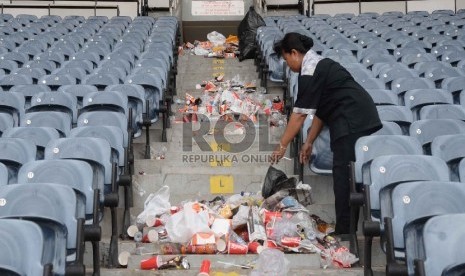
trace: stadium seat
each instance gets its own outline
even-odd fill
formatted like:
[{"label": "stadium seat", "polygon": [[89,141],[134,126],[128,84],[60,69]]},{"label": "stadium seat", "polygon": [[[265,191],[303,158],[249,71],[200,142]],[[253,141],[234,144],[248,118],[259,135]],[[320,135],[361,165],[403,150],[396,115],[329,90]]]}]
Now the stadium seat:
[{"label": "stadium seat", "polygon": [[0,219],[0,230],[2,234],[0,237],[1,248],[5,249],[0,251],[0,273],[3,275],[17,275],[40,276],[52,274],[52,259],[47,256],[47,251],[46,238],[40,227],[36,224],[30,221],[14,219]]},{"label": "stadium seat", "polygon": [[72,117],[68,114],[62,112],[54,111],[38,111],[36,112],[30,112],[26,113],[20,123],[20,127],[49,127],[54,128],[60,133],[60,137],[67,137],[72,127]]},{"label": "stadium seat", "polygon": [[[5,199],[8,203],[0,209],[0,218],[20,218],[32,221],[36,223],[43,229],[45,234],[46,244],[53,248],[50,253],[52,257],[53,270],[55,274],[63,275],[71,270],[75,273],[78,271],[82,276],[85,272],[85,268],[83,264],[83,242],[82,229],[85,219],[76,217],[76,196],[74,192],[71,188],[66,186],[46,183],[36,183],[33,185],[20,184],[14,185],[9,185],[0,187],[0,198]],[[60,205],[60,209],[55,207]]]},{"label": "stadium seat", "polygon": [[465,134],[455,134],[453,135],[442,135],[435,138],[431,144],[431,154],[444,160],[448,164],[450,173],[450,179],[453,181],[459,181],[458,163],[465,157],[465,152],[463,149],[462,144],[465,140]]},{"label": "stadium seat", "polygon": [[[380,198],[381,202],[381,216],[385,218],[385,228],[387,244],[386,247],[387,261],[386,270],[387,274],[396,273],[407,270],[407,266],[401,266],[396,260],[396,254],[405,257],[405,249],[406,245],[404,241],[416,236],[419,231],[424,227],[425,220],[433,216],[465,212],[465,205],[463,198],[465,195],[465,186],[461,183],[453,182],[429,181],[411,182],[397,185],[392,191],[392,193]],[[389,214],[385,215],[386,211]]]},{"label": "stadium seat", "polygon": [[371,270],[372,238],[375,236],[383,235],[384,223],[381,219],[381,205],[380,200],[381,194],[389,193],[396,185],[407,182],[414,181],[449,181],[449,175],[448,168],[444,161],[436,157],[417,155],[388,155],[375,158],[370,165],[370,182],[364,184],[364,202],[363,213],[364,211],[363,231],[365,238],[365,249],[364,253],[365,267],[365,272],[369,274]]},{"label": "stadium seat", "polygon": [[7,113],[0,113],[0,137],[2,137],[4,132],[8,129],[14,127],[15,122],[12,115],[11,115]]},{"label": "stadium seat", "polygon": [[448,92],[444,90],[440,89],[413,89],[415,90],[410,90],[406,92],[404,96],[404,100],[405,106],[412,110],[414,120],[419,120],[419,112],[422,107],[427,105],[440,104],[452,104],[453,100],[452,95]]},{"label": "stadium seat", "polygon": [[465,121],[465,107],[458,105],[445,104],[443,105],[428,105],[421,108],[419,117],[421,120],[428,119],[452,119]]},{"label": "stadium seat", "polygon": [[435,137],[443,135],[460,134],[465,133],[465,122],[460,120],[448,119],[426,119],[424,120],[419,120],[415,121],[411,124],[409,132],[411,137],[415,137],[420,143],[423,147],[425,154],[431,154],[431,143]]},{"label": "stadium seat", "polygon": [[[420,276],[437,275],[449,276],[456,275],[463,275],[464,269],[463,265],[465,262],[464,256],[461,252],[460,242],[464,239],[463,235],[465,231],[464,227],[465,223],[465,214],[445,214],[430,218],[418,232],[410,237],[407,237],[406,250],[408,271]],[[443,231],[445,226],[447,226],[447,231]]]},{"label": "stadium seat", "polygon": [[44,150],[49,141],[54,139],[58,139],[60,136],[59,132],[55,129],[50,127],[15,127],[7,129],[3,134],[2,137],[15,138],[21,138],[26,140],[30,142],[35,145],[37,149],[36,154],[36,160],[40,160],[44,158]]}]

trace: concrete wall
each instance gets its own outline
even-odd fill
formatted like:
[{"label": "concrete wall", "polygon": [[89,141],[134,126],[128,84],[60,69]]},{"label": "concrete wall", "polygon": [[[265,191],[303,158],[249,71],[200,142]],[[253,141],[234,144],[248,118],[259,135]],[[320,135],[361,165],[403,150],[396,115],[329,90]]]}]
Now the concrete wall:
[{"label": "concrete wall", "polygon": [[[360,12],[375,12],[382,13],[388,11],[399,11],[404,12],[421,10],[431,12],[440,9],[446,9],[455,10],[457,5],[457,9],[465,8],[465,0],[419,0],[417,1],[389,1],[369,2],[358,4],[360,3],[349,3],[327,4],[315,4],[315,14],[327,14],[334,15],[338,13],[352,13],[357,14]],[[312,4],[313,0],[311,0]]]}]

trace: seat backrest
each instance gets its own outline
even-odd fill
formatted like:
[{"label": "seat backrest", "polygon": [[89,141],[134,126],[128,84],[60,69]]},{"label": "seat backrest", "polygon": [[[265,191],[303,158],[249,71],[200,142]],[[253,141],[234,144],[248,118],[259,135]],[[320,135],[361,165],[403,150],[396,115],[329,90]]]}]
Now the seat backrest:
[{"label": "seat backrest", "polygon": [[19,122],[24,116],[25,110],[24,108],[25,104],[25,100],[24,96],[19,93],[14,92],[10,92],[8,93],[0,93],[0,112],[10,114],[14,118],[16,127],[18,124],[19,126]]},{"label": "seat backrest", "polygon": [[32,112],[26,113],[23,120],[21,120],[20,126],[27,127],[50,127],[54,128],[60,132],[60,136],[64,137],[68,136],[71,129],[72,123],[72,117],[68,114],[62,112],[52,111],[39,111],[37,112]]},{"label": "seat backrest", "polygon": [[422,145],[425,151],[428,155],[430,151],[430,144],[435,137],[443,135],[458,134],[465,133],[465,122],[460,120],[448,119],[427,119],[423,120],[419,120],[415,121],[411,124],[409,132],[411,136],[416,138]]},{"label": "seat backrest", "polygon": [[36,145],[37,149],[36,159],[43,159],[44,150],[49,141],[60,138],[60,134],[55,128],[47,127],[15,127],[7,130],[3,133],[2,137],[21,138],[31,142]]},{"label": "seat backrest", "polygon": [[453,104],[453,100],[452,95],[448,92],[444,90],[440,89],[413,89],[415,90],[410,90],[406,92],[404,96],[404,100],[405,106],[412,110],[414,119],[418,120],[419,116],[419,112],[420,108],[426,105],[439,104]]},{"label": "seat backrest", "polygon": [[[465,212],[465,187],[464,183],[454,182],[428,181],[421,181],[417,182],[410,182],[397,185],[392,191],[391,198],[380,198],[381,201],[388,200],[387,206],[392,209],[392,226],[393,242],[395,250],[405,250],[404,235],[405,230],[407,238],[413,229],[403,228],[409,225],[409,227],[420,227],[424,223],[424,219],[434,216],[446,214],[461,213]],[[385,217],[384,203],[381,203],[381,216]]]},{"label": "seat backrest", "polygon": [[367,179],[369,176],[364,168],[370,165],[371,161],[378,156],[398,154],[399,155],[419,155],[423,154],[423,151],[419,141],[412,137],[397,135],[379,135],[375,136],[366,136],[358,139],[355,146],[355,154],[356,158],[355,165],[355,179],[356,183],[368,183]]},{"label": "seat backrest", "polygon": [[101,174],[99,177],[104,177],[104,183],[110,186],[112,178],[111,149],[110,144],[105,140],[101,138],[81,137],[76,137],[74,138],[61,138],[50,141],[45,150],[45,160],[54,159],[77,159],[95,163],[99,165],[100,169],[100,172],[93,172]]},{"label": "seat backrest", "polygon": [[0,162],[4,163],[8,167],[9,171],[9,182],[13,184],[16,180],[17,172],[20,166],[25,163],[35,160],[36,156],[36,146],[30,141],[24,139],[18,138],[0,138]]},{"label": "seat backrest", "polygon": [[98,126],[85,126],[77,127],[71,130],[70,137],[91,137],[102,138],[108,141],[111,147],[116,153],[116,157],[115,161],[117,161],[119,166],[124,166],[125,159],[124,156],[124,149],[126,146],[124,143],[124,136],[122,131],[119,127],[113,126],[100,125]]},{"label": "seat backrest", "polygon": [[[65,268],[66,249],[76,249],[77,227],[77,220],[75,216],[77,210],[75,193],[71,188],[66,186],[47,183],[38,183],[34,185],[10,185],[0,187],[0,198],[4,199],[6,203],[0,210],[0,218],[22,218],[34,221],[45,229],[50,229],[43,232],[48,234],[45,237],[48,241],[54,243],[55,252],[53,259],[53,267],[56,273],[63,275]],[[53,230],[52,234],[50,230]]]},{"label": "seat backrest", "polygon": [[420,120],[429,119],[452,119],[465,121],[465,107],[460,105],[442,104],[440,105],[429,105],[425,106],[420,109]]},{"label": "seat backrest", "polygon": [[416,238],[406,240],[406,253],[408,267],[409,272],[414,273],[413,261],[416,259],[423,261],[424,269],[427,276],[440,275],[446,276],[459,275],[463,275],[463,269],[461,274],[441,274],[448,268],[465,263],[465,256],[462,252],[463,247],[459,241],[465,240],[465,214],[445,214],[430,218],[425,224],[420,234]]},{"label": "seat backrest", "polygon": [[364,184],[369,186],[370,192],[370,210],[380,210],[380,203],[379,198],[381,190],[389,186],[396,185],[400,183],[412,181],[424,181],[428,180],[445,181],[449,181],[449,175],[448,168],[445,162],[437,157],[421,155],[388,155],[375,158],[370,165],[370,176],[371,182]]},{"label": "seat backrest", "polygon": [[85,126],[114,126],[120,128],[123,134],[123,141],[126,148],[129,144],[128,129],[128,124],[127,117],[123,114],[118,112],[108,111],[90,111],[82,114],[78,117],[78,121],[77,125],[78,127]]},{"label": "seat backrest", "polygon": [[111,91],[104,92],[94,92],[86,94],[83,99],[83,106],[80,110],[81,114],[90,111],[111,111],[120,112],[126,115],[128,114],[128,97],[125,95],[117,92]]},{"label": "seat backrest", "polygon": [[0,136],[3,136],[4,131],[8,129],[8,128],[12,128],[15,126],[15,122],[13,117],[11,114],[5,113],[0,113]]},{"label": "seat backrest", "polygon": [[18,183],[52,183],[68,186],[79,192],[76,196],[83,196],[84,200],[79,202],[85,203],[83,206],[78,206],[78,211],[81,207],[85,207],[85,214],[89,215],[93,213],[93,201],[94,189],[101,189],[100,195],[103,200],[103,187],[93,187],[93,174],[92,167],[84,161],[78,160],[38,160],[26,163],[21,167],[18,173]]},{"label": "seat backrest", "polygon": [[73,122],[76,122],[77,118],[77,100],[76,96],[68,93],[56,92],[42,92],[33,96],[31,100],[31,105],[27,112],[46,111],[51,111],[64,112],[68,114],[73,117]]},{"label": "seat backrest", "polygon": [[44,275],[44,265],[42,261],[45,239],[41,229],[38,225],[30,221],[11,219],[0,219],[0,231],[3,235],[0,235],[0,246],[3,250],[0,251],[0,268],[7,268],[17,272],[21,275],[36,276],[40,276]]}]

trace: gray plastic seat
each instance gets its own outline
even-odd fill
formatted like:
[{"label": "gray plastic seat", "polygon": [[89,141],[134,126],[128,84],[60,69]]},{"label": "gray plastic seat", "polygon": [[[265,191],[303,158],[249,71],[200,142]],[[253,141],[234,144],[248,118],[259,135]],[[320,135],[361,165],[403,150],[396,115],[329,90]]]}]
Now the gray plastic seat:
[{"label": "gray plastic seat", "polygon": [[[380,198],[381,202],[381,216],[386,218],[385,230],[388,236],[388,255],[394,256],[396,252],[405,253],[405,244],[404,239],[408,240],[415,237],[421,230],[424,226],[425,220],[433,216],[448,214],[461,213],[465,213],[465,204],[463,200],[465,196],[465,187],[462,183],[456,182],[426,181],[419,181],[400,184],[393,188],[392,194],[387,194]],[[388,260],[388,270],[390,265],[395,260]]]},{"label": "gray plastic seat", "polygon": [[6,91],[10,90],[11,87],[17,85],[32,85],[33,83],[32,77],[28,75],[16,74],[10,74],[12,75],[7,75],[3,76],[0,80],[0,86]]},{"label": "gray plastic seat", "polygon": [[33,96],[31,100],[31,105],[26,111],[27,113],[32,112],[46,111],[50,111],[63,112],[71,116],[73,124],[77,122],[77,101],[76,96],[72,95],[68,93],[58,92],[42,92]]},{"label": "gray plastic seat", "polygon": [[381,120],[384,121],[388,121],[395,122],[399,125],[400,125],[403,130],[404,135],[409,133],[408,132],[409,127],[413,120],[413,116],[410,110],[404,106],[394,106],[386,105],[384,106],[377,106],[378,113]]},{"label": "gray plastic seat", "polygon": [[460,105],[450,104],[446,104],[442,105],[431,105],[425,106],[420,109],[420,119],[452,119],[465,121],[465,107]]},{"label": "gray plastic seat", "polygon": [[127,132],[128,127],[127,118],[124,114],[118,112],[110,111],[90,111],[79,115],[78,120],[77,127],[90,126],[113,126],[117,127],[122,130],[123,137],[124,147],[128,147],[129,145],[128,130]]},{"label": "gray plastic seat", "polygon": [[[67,78],[70,76],[75,79],[75,84],[80,84],[87,75],[84,69],[75,67],[70,67],[72,68],[61,68],[54,71],[51,73],[57,76],[64,76]],[[63,86],[63,84],[60,85]],[[59,89],[59,88],[60,87],[56,88]]]},{"label": "gray plastic seat", "polygon": [[[38,160],[25,163],[18,172],[18,183],[53,183],[70,187],[77,191],[76,195],[78,200],[78,210],[82,210],[85,212],[77,216],[80,217],[92,217],[94,210],[94,204],[93,200],[94,196],[94,189],[99,189],[103,190],[103,187],[93,187],[93,174],[92,167],[84,161],[76,160]],[[103,191],[100,196],[103,202]]]},{"label": "gray plastic seat", "polygon": [[33,84],[37,84],[39,79],[40,78],[46,74],[45,70],[44,70],[40,68],[33,68],[21,67],[23,68],[16,69],[14,72],[14,74],[19,74],[32,76],[31,77],[33,81]]},{"label": "gray plastic seat", "polygon": [[40,276],[44,275],[44,269],[45,265],[51,266],[50,259],[46,259],[46,252],[45,238],[40,227],[36,224],[29,221],[14,219],[0,219],[0,231],[2,234],[0,237],[1,248],[5,249],[0,251],[0,272],[4,273],[9,272],[13,273],[8,275],[17,275]]},{"label": "gray plastic seat", "polygon": [[87,74],[89,74],[93,71],[94,67],[93,63],[91,61],[85,60],[69,60],[69,61],[64,63],[62,67],[63,68],[75,68],[73,67],[81,68],[85,70]]},{"label": "gray plastic seat", "polygon": [[7,113],[0,113],[0,137],[2,137],[4,132],[8,129],[11,128],[12,128],[15,126],[15,122],[12,115]]},{"label": "gray plastic seat", "polygon": [[50,73],[57,68],[57,64],[56,66],[55,62],[48,60],[31,60],[33,61],[29,61],[26,65],[23,66],[30,68],[40,68],[45,70],[48,74]]},{"label": "gray plastic seat", "polygon": [[356,143],[355,148],[355,152],[356,160],[354,164],[355,174],[355,183],[369,183],[369,176],[368,167],[373,159],[380,156],[397,154],[398,155],[421,155],[423,152],[421,145],[416,138],[400,135],[379,135],[375,136],[368,136],[359,138]]},{"label": "gray plastic seat", "polygon": [[444,160],[448,164],[450,171],[450,177],[452,181],[458,181],[459,178],[458,167],[459,162],[465,157],[465,150],[462,143],[465,143],[465,134],[454,134],[452,135],[444,135],[438,136],[434,138],[431,144],[431,154],[440,158]]},{"label": "gray plastic seat", "polygon": [[66,137],[68,136],[72,126],[72,117],[68,114],[62,112],[54,111],[40,111],[36,112],[32,112],[26,113],[24,117],[21,121],[20,126],[25,127],[50,127],[55,128],[59,132],[61,137]]},{"label": "gray plastic seat", "polygon": [[97,74],[88,75],[83,81],[84,84],[97,86],[96,87],[100,90],[104,90],[106,86],[116,84],[120,84],[121,82],[116,76],[104,73],[95,73]]},{"label": "gray plastic seat", "polygon": [[455,104],[461,103],[460,100],[460,95],[465,87],[465,76],[457,76],[455,77],[448,77],[443,79],[442,81],[441,88],[446,90],[450,92],[453,96]]},{"label": "gray plastic seat", "polygon": [[446,119],[432,119],[430,120],[418,120],[413,122],[410,127],[410,136],[415,137],[421,143],[427,154],[430,152],[430,144],[435,137],[443,135],[460,134],[465,133],[465,122],[460,120]]},{"label": "gray plastic seat", "polygon": [[114,153],[112,160],[118,163],[121,168],[125,165],[125,149],[124,149],[127,145],[124,144],[124,137],[123,132],[120,128],[115,126],[100,125],[98,126],[83,126],[72,129],[70,134],[70,138],[75,137],[89,137],[102,138],[108,141]]},{"label": "gray plastic seat", "polygon": [[12,116],[14,120],[14,126],[18,126],[20,122],[20,120],[24,117],[25,111],[24,107],[25,105],[25,100],[24,96],[19,93],[13,92],[1,92],[0,95],[0,112],[8,114]]},{"label": "gray plastic seat", "polygon": [[7,185],[9,182],[9,175],[7,166],[2,163],[0,163],[0,186],[5,185]]},{"label": "gray plastic seat", "polygon": [[379,76],[380,79],[385,83],[387,88],[391,90],[391,84],[393,80],[400,78],[411,78],[419,76],[414,71],[407,68],[403,69],[398,68],[394,68],[390,69],[386,68],[386,69],[380,71]]},{"label": "gray plastic seat", "polygon": [[70,85],[77,84],[77,82],[76,78],[70,75],[61,74],[61,75],[52,74],[41,77],[38,81],[38,82],[42,84],[47,85],[53,90],[56,91],[60,86],[65,85]]},{"label": "gray plastic seat", "polygon": [[[45,150],[45,160],[62,159],[76,159],[91,162],[94,168],[94,177],[100,181],[103,179],[104,184],[109,187],[111,184],[112,179],[111,156],[111,148],[108,142],[101,138],[79,137],[73,138],[62,138],[50,141]],[[106,192],[107,191],[112,188],[105,188]]]},{"label": "gray plastic seat", "polygon": [[[457,274],[444,272],[454,267],[465,262],[464,254],[462,254],[462,248],[459,241],[464,239],[465,214],[445,214],[432,217],[423,226],[420,233],[407,239],[406,250],[408,271],[417,275],[423,276],[444,275],[442,276],[463,275],[463,268],[458,270]],[[447,231],[443,231],[446,224],[448,227]]]},{"label": "gray plastic seat", "polygon": [[366,89],[366,90],[373,100],[376,105],[398,105],[399,101],[396,95],[389,90],[381,89]]},{"label": "gray plastic seat", "polygon": [[452,95],[448,92],[444,90],[440,89],[413,89],[415,90],[410,90],[406,92],[404,96],[404,100],[405,106],[411,109],[413,113],[414,120],[417,120],[419,117],[419,111],[423,106],[435,104],[453,104],[453,100]]},{"label": "gray plastic seat", "polygon": [[431,89],[435,88],[435,85],[433,81],[427,80],[423,78],[410,78],[406,77],[406,78],[405,79],[404,77],[393,80],[391,84],[391,91],[397,94],[400,99],[402,99],[402,104],[403,102],[403,96],[406,91],[416,89]]},{"label": "gray plastic seat", "polygon": [[60,136],[59,132],[55,129],[50,127],[15,127],[6,130],[1,137],[17,138],[21,138],[31,142],[37,147],[36,159],[38,160],[43,159],[44,155],[44,150],[49,141],[54,139],[58,139]]},{"label": "gray plastic seat", "polygon": [[33,185],[20,184],[0,187],[0,197],[6,200],[7,204],[0,208],[0,218],[20,218],[33,221],[39,225],[43,230],[45,234],[46,243],[54,245],[54,250],[52,260],[54,273],[61,275],[65,274],[65,269],[67,250],[76,251],[82,241],[78,234],[78,227],[82,227],[83,221],[79,223],[75,215],[77,210],[75,193],[71,188],[66,186],[47,183],[36,183]]},{"label": "gray plastic seat", "polygon": [[163,85],[160,79],[155,76],[156,75],[145,73],[141,73],[139,74],[131,75],[126,79],[125,83],[130,84],[136,84],[141,85],[144,89],[146,94],[145,98],[149,100],[150,109],[151,115],[150,113],[150,118],[154,121],[156,120],[157,116],[154,111],[154,109],[158,109],[159,103],[163,98]]},{"label": "gray plastic seat", "polygon": [[11,87],[9,92],[16,92],[24,95],[25,101],[25,106],[24,104],[25,109],[29,108],[30,106],[31,97],[41,92],[49,92],[51,91],[50,87],[47,86],[42,84],[29,84],[27,85],[16,85],[12,87]]},{"label": "gray plastic seat", "polygon": [[80,110],[80,114],[90,111],[113,111],[122,113],[127,116],[128,112],[128,97],[118,92],[110,91],[100,92],[94,92],[86,94],[83,99],[83,106]]},{"label": "gray plastic seat", "polygon": [[82,107],[82,101],[85,95],[89,93],[96,92],[99,90],[96,86],[83,84],[78,84],[76,85],[64,85],[59,87],[61,88],[58,88],[58,92],[62,92],[69,93],[73,95],[77,98],[78,107]]},{"label": "gray plastic seat", "polygon": [[35,160],[36,156],[36,146],[30,141],[24,139],[18,138],[12,138],[2,137],[0,140],[0,162],[7,166],[8,170],[9,183],[16,183],[17,173],[22,164]]},{"label": "gray plastic seat", "polygon": [[370,135],[400,135],[404,134],[402,132],[401,126],[394,122],[385,121],[382,121],[382,128]]}]

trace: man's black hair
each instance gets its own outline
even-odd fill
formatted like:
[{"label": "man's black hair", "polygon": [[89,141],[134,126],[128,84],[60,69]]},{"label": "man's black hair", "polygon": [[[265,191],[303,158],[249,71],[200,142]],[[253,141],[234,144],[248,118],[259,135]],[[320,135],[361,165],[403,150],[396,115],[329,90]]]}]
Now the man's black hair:
[{"label": "man's black hair", "polygon": [[310,50],[313,46],[313,39],[305,35],[298,33],[287,33],[282,40],[276,42],[273,48],[276,53],[280,56],[283,52],[286,53],[290,53],[293,48],[300,53],[304,54]]}]

